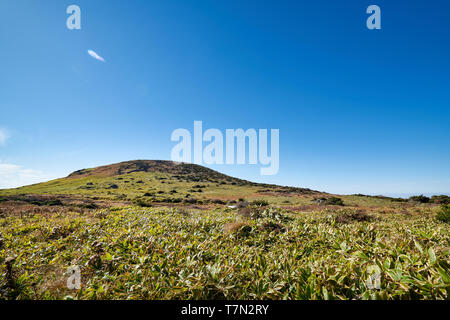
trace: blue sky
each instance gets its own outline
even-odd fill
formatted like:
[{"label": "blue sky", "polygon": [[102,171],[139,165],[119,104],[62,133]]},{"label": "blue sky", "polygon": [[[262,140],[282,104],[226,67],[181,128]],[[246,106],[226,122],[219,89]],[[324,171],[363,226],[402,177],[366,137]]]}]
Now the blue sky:
[{"label": "blue sky", "polygon": [[[0,187],[11,187],[63,176],[77,169],[136,159],[168,159],[175,143],[170,141],[171,132],[179,127],[193,130],[193,120],[202,120],[204,128],[257,128],[280,128],[280,170],[276,176],[261,176],[257,165],[216,165],[211,167],[225,173],[254,181],[298,186],[337,193],[395,194],[450,193],[450,1],[323,1],[174,1],[74,0],[44,1],[2,0],[0,7]],[[82,30],[66,29],[66,8],[73,3],[81,7],[82,14]],[[366,29],[366,7],[377,4],[382,11],[382,30]],[[93,50],[105,59],[103,63],[88,55],[86,50]]]}]

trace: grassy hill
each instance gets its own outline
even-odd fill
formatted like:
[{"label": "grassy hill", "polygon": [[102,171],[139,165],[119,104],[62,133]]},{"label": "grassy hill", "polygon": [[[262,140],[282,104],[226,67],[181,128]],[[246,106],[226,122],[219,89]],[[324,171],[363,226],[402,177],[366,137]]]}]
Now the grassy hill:
[{"label": "grassy hill", "polygon": [[[434,204],[360,195],[338,196],[307,189],[260,184],[231,177],[197,165],[158,161],[138,160],[77,171],[64,178],[25,187],[0,191],[0,299],[315,299],[448,299],[450,286],[449,263],[450,243],[449,208]],[[81,272],[81,288],[73,291],[67,287],[67,268],[77,266]]]},{"label": "grassy hill", "polygon": [[147,202],[166,203],[194,203],[227,202],[244,198],[251,200],[262,198],[275,201],[277,203],[290,199],[294,199],[294,204],[305,203],[304,198],[310,198],[321,193],[307,189],[254,183],[225,175],[218,172],[195,164],[177,163],[171,161],[137,160],[76,171],[67,177],[16,189],[0,190],[0,196],[41,195],[63,195],[80,196],[86,198],[115,200],[120,201],[132,201],[140,199]]}]

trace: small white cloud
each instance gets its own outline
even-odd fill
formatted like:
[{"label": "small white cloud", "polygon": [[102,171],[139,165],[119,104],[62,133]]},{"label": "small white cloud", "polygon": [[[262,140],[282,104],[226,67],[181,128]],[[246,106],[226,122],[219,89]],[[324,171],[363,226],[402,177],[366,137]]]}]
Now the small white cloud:
[{"label": "small white cloud", "polygon": [[0,128],[0,146],[4,145],[6,142],[6,141],[9,137],[9,135],[7,131],[5,130],[7,129]]},{"label": "small white cloud", "polygon": [[18,165],[12,164],[0,163],[0,189],[9,188],[14,188],[50,180],[50,178],[39,171],[24,168]]},{"label": "small white cloud", "polygon": [[89,55],[95,59],[99,60],[100,61],[105,62],[104,58],[98,55],[95,51],[91,50],[89,50],[87,51]]}]

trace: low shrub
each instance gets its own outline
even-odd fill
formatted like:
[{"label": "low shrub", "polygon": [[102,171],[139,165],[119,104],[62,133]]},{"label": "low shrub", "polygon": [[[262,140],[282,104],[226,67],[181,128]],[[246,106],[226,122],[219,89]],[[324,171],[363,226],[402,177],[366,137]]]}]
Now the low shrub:
[{"label": "low shrub", "polygon": [[227,233],[232,234],[230,233],[235,234],[238,236],[245,237],[249,235],[252,230],[252,228],[248,223],[242,222],[229,222],[231,223],[227,223],[224,227],[224,232]]},{"label": "low shrub", "polygon": [[335,218],[335,222],[339,224],[346,224],[354,222],[368,222],[373,220],[374,218],[365,211],[363,210],[357,210],[355,211],[341,211],[336,214]]},{"label": "low shrub", "polygon": [[450,223],[450,205],[446,204],[444,205],[442,205],[436,216],[437,220],[442,221],[440,222]]},{"label": "low shrub", "polygon": [[182,200],[183,203],[188,204],[194,204],[198,203],[198,200],[194,198],[186,198]]},{"label": "low shrub", "polygon": [[136,205],[140,207],[151,207],[153,206],[152,203],[146,201],[142,199],[137,199],[134,201],[135,205]]},{"label": "low shrub", "polygon": [[63,206],[63,204],[60,199],[57,199],[53,200],[44,200],[30,201],[30,203],[39,206]]},{"label": "low shrub", "polygon": [[431,201],[431,202],[439,204],[450,204],[450,197],[446,195],[441,195],[437,196],[432,196]]},{"label": "low shrub", "polygon": [[98,209],[98,205],[97,205],[94,203],[89,203],[87,204],[82,204],[79,206],[80,208],[89,209]]},{"label": "low shrub", "polygon": [[333,205],[344,206],[344,203],[342,199],[337,197],[332,197],[327,199],[326,199],[324,203],[326,205]]},{"label": "low shrub", "polygon": [[430,198],[427,197],[422,195],[418,195],[420,196],[413,196],[408,199],[411,201],[421,203],[426,203],[430,202]]}]

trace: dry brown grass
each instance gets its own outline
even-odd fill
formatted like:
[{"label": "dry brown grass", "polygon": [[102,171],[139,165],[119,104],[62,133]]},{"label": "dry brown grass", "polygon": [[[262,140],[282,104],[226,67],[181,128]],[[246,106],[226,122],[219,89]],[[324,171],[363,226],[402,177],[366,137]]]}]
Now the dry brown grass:
[{"label": "dry brown grass", "polygon": [[250,224],[246,222],[242,222],[236,221],[238,222],[230,222],[225,224],[224,228],[224,232],[229,234],[232,233],[237,233],[244,230],[245,231],[244,229],[249,230],[248,228],[252,229],[251,228]]},{"label": "dry brown grass", "polygon": [[310,204],[312,205],[307,205],[289,206],[282,206],[281,208],[291,211],[296,212],[303,212],[318,211],[322,209],[324,207],[318,204]]},{"label": "dry brown grass", "polygon": [[243,217],[246,218],[251,218],[252,213],[251,208],[247,207],[243,207],[245,208],[239,208],[238,210],[238,214]]},{"label": "dry brown grass", "polygon": [[375,218],[371,215],[369,215],[366,211],[362,209],[357,209],[359,210],[351,211],[347,211],[343,213],[339,214],[335,217],[335,222],[341,224],[346,224],[354,222],[362,222],[367,221],[365,222],[373,221]]},{"label": "dry brown grass", "polygon": [[265,222],[260,226],[260,230],[263,231],[273,232],[278,233],[287,231],[286,230],[286,228],[282,225],[278,223],[272,222]]}]

